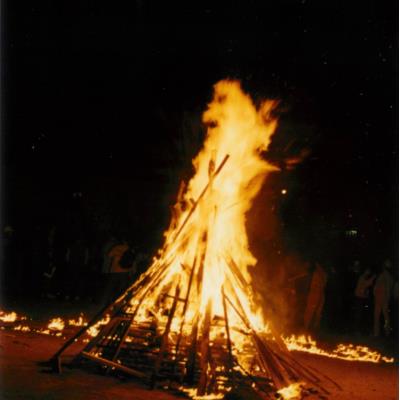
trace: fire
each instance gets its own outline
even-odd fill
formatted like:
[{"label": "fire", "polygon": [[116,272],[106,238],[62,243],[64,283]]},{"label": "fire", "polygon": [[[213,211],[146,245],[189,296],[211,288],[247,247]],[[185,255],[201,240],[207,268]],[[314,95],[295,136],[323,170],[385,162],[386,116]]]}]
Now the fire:
[{"label": "fire", "polygon": [[365,346],[350,344],[338,344],[332,353],[317,347],[316,341],[309,336],[302,335],[300,336],[293,336],[284,339],[285,342],[289,350],[301,351],[319,355],[331,358],[336,358],[349,361],[354,361],[378,363],[380,362],[391,363],[395,362],[393,358],[382,356],[379,352],[372,350]]},{"label": "fire", "polygon": [[83,314],[80,314],[79,318],[77,320],[73,319],[71,319],[68,321],[68,325],[73,326],[86,326],[87,324],[87,323],[84,318]]},{"label": "fire", "polygon": [[31,330],[32,329],[28,326],[27,326],[17,325],[19,326],[16,326],[12,329],[19,331],[26,332],[30,332]]},{"label": "fire", "polygon": [[194,400],[219,400],[224,398],[226,396],[225,395],[221,393],[219,394],[213,394],[201,396],[197,395],[197,390],[195,389],[189,388],[189,389],[182,386],[180,389],[184,394],[185,392],[187,396]]},{"label": "fire", "polygon": [[49,330],[57,331],[61,331],[63,330],[65,325],[64,321],[60,318],[59,317],[51,320],[47,326]]},{"label": "fire", "polygon": [[288,386],[277,391],[282,397],[284,400],[296,399],[300,398],[301,394],[301,383],[295,383]]},{"label": "fire", "polygon": [[[146,321],[148,309],[162,321],[163,309],[169,309],[177,289],[188,300],[185,306],[180,305],[181,321],[175,321],[171,331],[178,332],[182,325],[183,332],[189,333],[194,323],[202,324],[208,314],[211,319],[224,315],[224,295],[233,301],[255,329],[265,331],[267,327],[260,310],[255,306],[249,286],[251,281],[248,268],[255,265],[256,260],[249,249],[245,225],[246,215],[267,174],[275,169],[260,156],[267,149],[278,122],[271,116],[275,103],[267,100],[257,109],[249,96],[243,93],[237,81],[222,81],[215,85],[214,98],[203,115],[203,122],[209,127],[203,148],[193,162],[196,173],[186,187],[186,191],[181,190],[170,227],[165,234],[165,246],[147,273],[149,284],[143,286],[132,301],[133,308],[140,304],[142,294],[151,291],[139,311],[139,317]],[[228,317],[232,326],[239,325],[243,330],[243,319],[228,306]]]},{"label": "fire", "polygon": [[4,322],[15,322],[17,318],[17,314],[14,312],[7,313],[1,312],[0,313],[0,320]]},{"label": "fire", "polygon": [[[210,394],[206,388],[209,360],[207,348],[220,346],[228,340],[232,344],[229,348],[230,357],[240,358],[244,368],[253,366],[248,354],[257,346],[250,337],[257,332],[267,333],[270,327],[263,319],[261,308],[254,301],[249,270],[257,261],[250,251],[246,230],[246,216],[268,173],[276,169],[261,156],[267,149],[277,125],[273,112],[276,105],[274,101],[263,101],[258,108],[236,81],[221,81],[214,86],[214,97],[203,115],[203,122],[209,127],[203,147],[193,162],[195,174],[187,184],[182,183],[170,225],[166,232],[164,245],[148,270],[141,278],[141,283],[130,302],[131,308],[129,312],[135,315],[135,323],[150,324],[155,323],[160,334],[167,330],[166,339],[177,354],[180,345],[186,346],[194,335],[202,339],[201,346],[203,383],[199,383],[196,397]],[[220,393],[222,383],[214,386]],[[91,334],[98,334],[98,329],[92,329]],[[247,356],[241,356],[246,347]]]},{"label": "fire", "polygon": [[107,314],[107,316],[99,321],[94,325],[89,328],[88,328],[87,332],[90,336],[94,337],[97,336],[100,331],[100,327],[103,325],[106,325],[110,320],[110,318]]},{"label": "fire", "polygon": [[[190,182],[181,185],[170,226],[165,233],[165,243],[147,272],[107,310],[115,308],[112,323],[99,334],[101,326],[110,323],[109,315],[84,331],[95,338],[87,348],[91,350],[81,352],[81,356],[104,364],[113,369],[121,369],[135,376],[149,378],[152,382],[173,372],[174,378],[186,374],[194,384],[185,390],[191,397],[203,400],[221,398],[230,391],[235,377],[253,382],[255,391],[277,392],[285,399],[297,398],[301,393],[300,383],[292,383],[296,378],[312,380],[290,357],[285,345],[272,326],[264,320],[262,310],[255,301],[249,270],[257,261],[250,251],[246,230],[246,216],[268,173],[276,169],[262,157],[262,153],[267,149],[277,125],[273,112],[276,103],[267,100],[256,107],[249,96],[243,93],[237,81],[222,81],[214,86],[214,98],[203,115],[203,121],[208,127],[207,136],[202,149],[192,163],[196,172]],[[66,323],[60,318],[54,318],[48,325],[48,332],[55,330],[59,336]],[[69,325],[86,326],[82,316],[77,321],[69,319]],[[151,369],[152,373],[143,372],[139,369]],[[59,357],[64,348],[54,356]],[[71,343],[78,338],[72,336]]]}]

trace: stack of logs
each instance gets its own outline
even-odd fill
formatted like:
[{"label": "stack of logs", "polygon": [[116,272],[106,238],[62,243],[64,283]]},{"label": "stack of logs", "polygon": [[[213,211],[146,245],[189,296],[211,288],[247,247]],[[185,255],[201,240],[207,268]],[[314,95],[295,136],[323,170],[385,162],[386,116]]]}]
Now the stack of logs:
[{"label": "stack of logs", "polygon": [[[96,316],[61,348],[53,357],[59,367],[61,355],[69,345],[107,314],[111,313],[111,320],[86,346],[75,359],[74,363],[82,364],[88,361],[100,364],[105,373],[118,372],[139,378],[153,388],[159,386],[183,390],[196,389],[197,395],[216,394],[223,394],[232,389],[247,388],[257,392],[260,398],[269,399],[275,398],[276,391],[297,381],[302,381],[311,385],[319,391],[328,394],[327,390],[321,385],[321,380],[317,374],[295,360],[276,336],[274,341],[271,337],[263,336],[253,330],[245,315],[222,291],[224,310],[224,316],[211,317],[211,302],[200,325],[197,318],[192,324],[190,335],[180,335],[170,330],[179,300],[180,301],[178,284],[168,314],[167,320],[163,322],[153,316],[144,321],[135,320],[137,308],[133,312],[130,302],[134,294],[128,291],[117,301]],[[241,334],[247,335],[246,345],[241,351],[241,359],[248,358],[245,369],[231,351],[235,344],[231,343],[227,307],[232,307],[249,329]],[[218,329],[219,335],[211,335],[214,329]]]}]

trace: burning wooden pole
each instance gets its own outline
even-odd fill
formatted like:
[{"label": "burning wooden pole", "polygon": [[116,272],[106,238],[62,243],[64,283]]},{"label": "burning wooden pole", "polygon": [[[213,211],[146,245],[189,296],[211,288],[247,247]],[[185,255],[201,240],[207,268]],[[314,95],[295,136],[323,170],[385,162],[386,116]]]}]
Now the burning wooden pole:
[{"label": "burning wooden pole", "polygon": [[224,319],[224,323],[225,327],[227,344],[229,359],[227,368],[230,373],[233,367],[232,345],[231,341],[230,332],[230,331],[228,314],[226,300],[223,286],[221,289],[222,301],[223,301]]},{"label": "burning wooden pole", "polygon": [[208,373],[209,357],[210,353],[209,344],[210,346],[209,340],[211,320],[211,315],[212,303],[210,298],[207,304],[203,323],[201,332],[200,353],[200,369],[201,371],[200,378],[197,389],[197,394],[202,397],[206,392],[208,377]]}]

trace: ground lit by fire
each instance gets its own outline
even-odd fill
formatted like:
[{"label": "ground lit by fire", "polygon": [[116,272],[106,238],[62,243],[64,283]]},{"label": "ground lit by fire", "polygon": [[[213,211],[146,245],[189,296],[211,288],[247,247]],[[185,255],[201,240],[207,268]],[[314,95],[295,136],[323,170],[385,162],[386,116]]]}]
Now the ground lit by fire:
[{"label": "ground lit by fire", "polygon": [[[170,354],[174,371],[181,369],[181,382],[186,372],[179,366],[188,364],[191,356],[193,360],[192,383],[182,387],[182,391],[194,398],[223,398],[232,388],[232,376],[236,376],[269,395],[273,393],[285,399],[297,398],[303,390],[302,377],[307,378],[308,384],[327,393],[313,373],[305,369],[287,355],[289,351],[305,352],[327,357],[351,361],[392,363],[394,360],[364,346],[341,344],[331,351],[320,349],[311,337],[301,336],[283,337],[270,320],[265,319],[265,306],[254,292],[250,270],[258,262],[250,251],[246,229],[246,215],[269,173],[277,169],[262,157],[269,145],[278,123],[274,114],[276,102],[264,101],[257,107],[236,81],[221,81],[215,85],[213,99],[203,115],[203,122],[207,127],[207,135],[202,148],[193,161],[195,173],[190,182],[182,182],[169,227],[166,231],[164,244],[148,269],[115,303],[123,302],[127,293],[131,293],[124,312],[129,325],[121,340],[116,333],[99,335],[101,327],[113,321],[114,315],[105,315],[91,324],[83,314],[67,320],[55,315],[44,327],[31,327],[28,319],[13,312],[0,312],[1,328],[64,337],[66,328],[76,329],[87,326],[85,335],[79,336],[79,340],[94,343],[83,356],[112,368],[124,368],[134,374],[148,377],[143,373],[125,365],[119,349],[135,340],[134,335],[129,336],[129,331],[152,329],[159,341],[157,356],[151,375],[153,382],[161,377],[161,362]],[[103,335],[107,341],[120,341],[112,360],[104,358]],[[141,353],[148,352],[149,344],[145,340]],[[130,361],[132,352],[127,351]]]},{"label": "ground lit by fire", "polygon": [[[346,344],[339,343],[334,350],[330,351],[318,347],[316,340],[309,336],[301,335],[293,335],[288,337],[282,337],[289,350],[308,353],[331,358],[337,358],[342,360],[351,361],[377,363],[393,363],[395,358],[382,355],[377,351],[364,346],[350,343]],[[60,317],[55,317],[49,320],[45,326],[38,328],[33,326],[32,319],[24,315],[20,315],[13,311],[0,311],[0,329],[34,333],[38,334],[49,335],[66,338],[65,332],[68,328],[68,334],[71,335],[73,329],[88,325],[88,319],[84,314],[80,314],[77,318],[64,319]],[[86,332],[88,338],[83,339],[87,342],[89,337],[95,337],[99,332],[101,326],[108,323],[109,318],[105,318],[96,323],[93,327],[88,328]]]}]

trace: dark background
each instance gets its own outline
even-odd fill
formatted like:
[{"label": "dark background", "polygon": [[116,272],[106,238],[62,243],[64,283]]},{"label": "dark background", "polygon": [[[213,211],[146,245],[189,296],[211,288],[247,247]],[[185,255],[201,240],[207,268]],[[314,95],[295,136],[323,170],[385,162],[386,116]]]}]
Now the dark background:
[{"label": "dark background", "polygon": [[[281,123],[268,156],[283,169],[267,192],[277,206],[283,250],[307,258],[324,257],[341,270],[357,257],[375,267],[388,255],[397,262],[398,234],[398,6],[394,1],[271,1],[191,2],[181,3],[137,0],[130,2],[130,7],[91,1],[69,2],[3,2],[2,85],[2,180],[3,226],[11,225],[27,244],[34,236],[38,225],[47,230],[53,224],[68,237],[83,231],[87,237],[119,230],[151,253],[159,246],[180,179],[190,177],[190,160],[202,143],[200,116],[212,94],[212,85],[222,78],[240,79],[243,86],[255,99],[276,98],[281,100]],[[301,154],[305,148],[307,156],[293,171],[286,171],[283,159]],[[264,198],[258,204],[271,204],[271,199]],[[286,196],[279,195],[282,188],[289,190]]]}]

